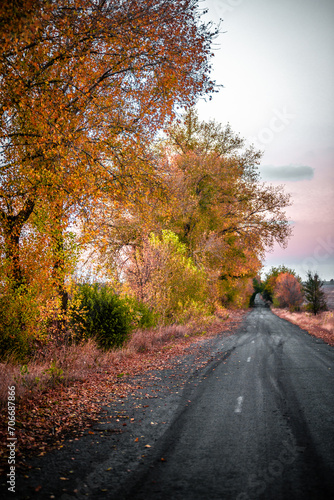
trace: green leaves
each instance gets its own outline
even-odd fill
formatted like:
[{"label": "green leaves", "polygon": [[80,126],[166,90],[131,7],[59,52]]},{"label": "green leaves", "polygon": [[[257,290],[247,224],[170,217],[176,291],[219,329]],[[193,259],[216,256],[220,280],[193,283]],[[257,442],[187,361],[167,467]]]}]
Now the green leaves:
[{"label": "green leaves", "polygon": [[125,301],[120,298],[109,288],[105,285],[93,285],[85,284],[79,286],[78,294],[80,301],[79,305],[72,311],[72,321],[76,340],[92,337],[96,339],[100,347],[107,349],[114,347],[120,347],[128,338],[132,328],[132,318],[128,307]]},{"label": "green leaves", "polygon": [[304,285],[305,296],[308,302],[308,309],[315,315],[321,311],[327,310],[327,306],[325,294],[322,288],[324,283],[321,281],[317,272],[313,273],[310,271],[308,271],[307,276],[307,280]]},{"label": "green leaves", "polygon": [[208,280],[203,269],[195,264],[185,244],[181,243],[177,235],[169,230],[162,230],[161,233],[151,233],[148,239],[143,243],[142,247],[132,254],[132,259],[126,271],[126,276],[131,289],[139,297],[157,313],[161,321],[168,323],[177,321],[184,322],[188,320],[190,316],[197,316],[209,314],[210,310],[208,299]]},{"label": "green leaves", "polygon": [[131,332],[137,328],[149,328],[156,325],[157,319],[157,315],[148,305],[141,302],[134,297],[118,296],[110,286],[96,283],[94,285],[86,284],[78,285],[72,302],[71,311],[72,325],[74,332],[74,341],[86,340],[88,338],[95,338],[99,346],[105,349],[120,347],[128,340]]}]

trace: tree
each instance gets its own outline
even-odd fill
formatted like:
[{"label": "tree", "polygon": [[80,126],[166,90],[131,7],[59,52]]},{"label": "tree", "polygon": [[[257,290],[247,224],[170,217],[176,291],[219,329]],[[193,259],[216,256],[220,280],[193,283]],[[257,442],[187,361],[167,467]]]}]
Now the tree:
[{"label": "tree", "polygon": [[20,239],[25,226],[34,220],[40,231],[41,225],[38,216],[42,213],[49,218],[46,241],[53,240],[54,255],[53,276],[63,280],[62,265],[59,259],[66,230],[73,218],[94,216],[94,207],[102,192],[121,205],[133,187],[146,186],[155,173],[147,154],[148,145],[160,128],[174,116],[176,106],[191,106],[198,97],[211,92],[215,86],[208,76],[212,41],[215,34],[210,25],[201,23],[195,0],[128,0],[121,2],[117,0],[61,0],[56,2],[43,0],[24,0],[13,2],[6,0],[0,5],[0,72],[1,78],[0,101],[0,144],[2,156],[0,191],[0,223],[4,240],[3,246],[7,261],[7,276],[17,288],[26,281],[21,263]]},{"label": "tree", "polygon": [[277,267],[273,266],[266,275],[265,279],[263,283],[263,290],[262,294],[264,299],[273,302],[274,292],[278,277],[282,274],[289,274],[295,277],[301,284],[301,280],[299,276],[296,276],[295,270],[289,268],[284,265],[281,265]]},{"label": "tree", "polygon": [[262,293],[263,289],[263,285],[260,274],[259,276],[258,274],[253,280],[253,282],[252,280],[254,292],[255,294],[259,293]]},{"label": "tree", "polygon": [[299,308],[303,301],[303,292],[301,284],[296,278],[296,277],[289,273],[280,273],[276,280],[276,284],[274,290],[274,295],[278,302],[281,308],[287,307],[294,310]]},{"label": "tree", "polygon": [[142,301],[158,313],[160,320],[166,323],[174,321],[183,321],[193,314],[206,314],[210,309],[207,277],[203,269],[199,268],[188,255],[186,245],[180,242],[178,236],[170,230],[162,230],[161,234],[151,233],[148,239],[139,247],[132,249],[129,258],[129,264],[126,268],[125,273],[129,289]]},{"label": "tree", "polygon": [[229,125],[224,127],[215,121],[201,122],[192,108],[185,115],[182,122],[171,127],[168,132],[168,148],[166,158],[169,168],[169,183],[175,199],[170,220],[170,226],[188,247],[195,261],[202,264],[214,282],[219,279],[222,296],[231,296],[232,283],[244,282],[245,288],[261,267],[261,259],[265,250],[272,247],[275,241],[284,246],[291,232],[284,210],[290,204],[288,195],[280,188],[265,185],[260,182],[257,166],[262,154],[252,148],[246,148],[244,139],[233,133]]},{"label": "tree", "polygon": [[114,213],[110,218],[108,227],[104,225],[103,238],[109,242],[109,256],[118,255],[124,269],[130,263],[133,248],[139,249],[143,247],[150,233],[159,234],[163,230],[169,230],[178,236],[180,242],[185,245],[188,255],[197,267],[204,270],[209,287],[214,293],[216,299],[225,304],[233,302],[239,306],[248,304],[248,295],[252,293],[251,281],[261,267],[261,258],[265,248],[270,247],[276,241],[284,245],[291,232],[283,209],[289,204],[289,196],[283,193],[282,189],[273,188],[260,184],[257,170],[260,153],[244,147],[244,140],[232,132],[229,126],[224,127],[213,121],[201,122],[192,108],[183,117],[182,122],[175,122],[166,132],[167,137],[151,148],[155,153],[156,170],[159,174],[161,191],[166,197],[142,196],[146,210],[145,214],[137,204],[118,216]]},{"label": "tree", "polygon": [[304,290],[305,296],[308,302],[308,309],[315,315],[319,312],[327,309],[325,294],[322,288],[324,283],[320,279],[318,273],[316,272],[313,274],[310,270],[307,273],[307,280],[304,285]]}]

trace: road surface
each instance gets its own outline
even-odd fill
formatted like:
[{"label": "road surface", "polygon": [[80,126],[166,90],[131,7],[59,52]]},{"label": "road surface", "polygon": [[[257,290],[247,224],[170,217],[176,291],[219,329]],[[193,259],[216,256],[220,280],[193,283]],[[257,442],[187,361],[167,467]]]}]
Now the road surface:
[{"label": "road surface", "polygon": [[135,477],[124,498],[131,499],[215,500],[228,499],[242,500],[262,498],[267,499],[330,499],[334,497],[334,349],[302,332],[299,328],[275,316],[258,298],[254,309],[249,315],[242,334],[229,339],[230,347],[205,370],[196,384],[189,383],[183,393],[184,401],[190,401],[176,417],[163,437],[156,445],[156,450],[150,467],[139,477]]}]

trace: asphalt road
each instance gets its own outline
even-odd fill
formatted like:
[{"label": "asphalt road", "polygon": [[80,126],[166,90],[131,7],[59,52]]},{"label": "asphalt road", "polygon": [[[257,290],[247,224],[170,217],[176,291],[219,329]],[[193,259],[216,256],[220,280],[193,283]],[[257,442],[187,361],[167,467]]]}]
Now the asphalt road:
[{"label": "asphalt road", "polygon": [[334,349],[302,332],[299,328],[277,317],[264,307],[258,298],[255,308],[249,315],[242,334],[229,339],[229,348],[203,371],[196,383],[189,382],[183,393],[184,402],[190,401],[175,418],[163,437],[156,445],[156,450],[151,465],[139,478],[135,477],[124,498],[131,499],[215,500],[228,499],[244,500],[251,499],[330,499],[334,497]]},{"label": "asphalt road", "polygon": [[[218,337],[210,342],[210,354],[199,370],[192,368],[193,358],[189,357],[176,370],[151,374],[140,400],[137,395],[119,402],[108,410],[113,423],[98,426],[94,436],[88,434],[79,441],[70,443],[61,450],[53,452],[35,462],[29,478],[18,481],[16,498],[39,498],[129,500],[245,500],[254,499],[277,500],[311,499],[326,500],[334,497],[334,348],[311,336],[297,327],[277,317],[257,299],[255,308],[250,312],[239,330],[229,338]],[[59,476],[66,476],[67,482],[59,480]],[[128,426],[123,426],[122,414]]]}]

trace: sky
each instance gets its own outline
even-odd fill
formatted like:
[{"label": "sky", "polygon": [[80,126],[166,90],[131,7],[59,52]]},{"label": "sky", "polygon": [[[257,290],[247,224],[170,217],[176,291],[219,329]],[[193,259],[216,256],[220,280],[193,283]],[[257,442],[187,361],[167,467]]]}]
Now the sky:
[{"label": "sky", "polygon": [[213,119],[223,124],[230,123],[233,130],[264,152],[260,166],[262,180],[275,185],[284,185],[284,190],[291,194],[293,205],[286,210],[294,233],[285,250],[276,245],[271,253],[267,253],[263,271],[267,272],[271,266],[285,265],[294,269],[304,280],[308,270],[317,271],[322,279],[334,279],[334,66],[334,0],[203,0],[199,7],[209,9],[204,19],[217,22],[221,19],[221,33],[215,41],[212,76],[223,88],[208,101],[201,100],[197,106],[201,120]]}]

